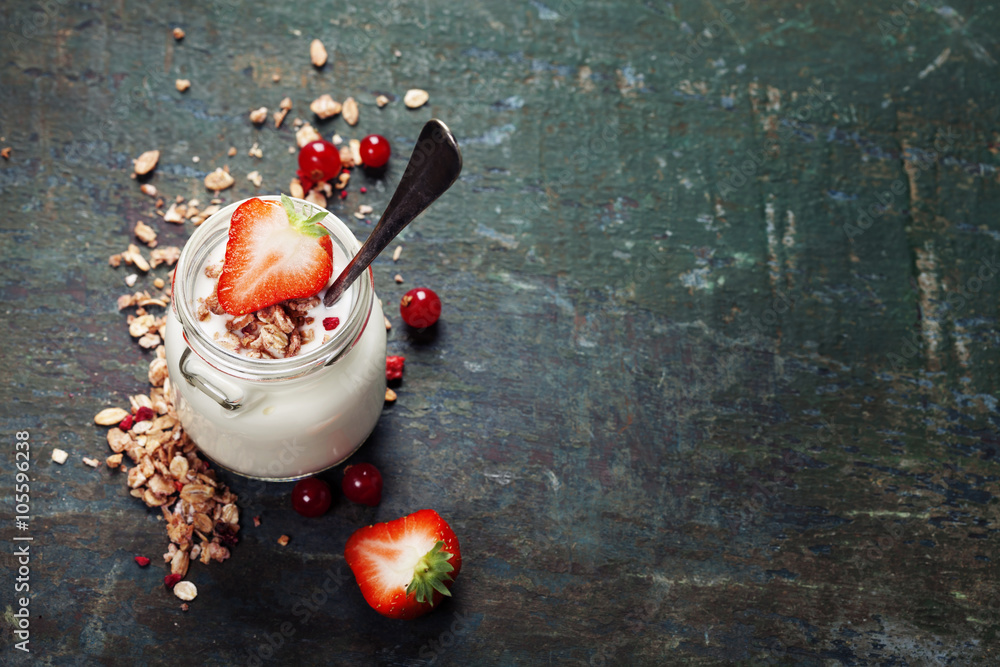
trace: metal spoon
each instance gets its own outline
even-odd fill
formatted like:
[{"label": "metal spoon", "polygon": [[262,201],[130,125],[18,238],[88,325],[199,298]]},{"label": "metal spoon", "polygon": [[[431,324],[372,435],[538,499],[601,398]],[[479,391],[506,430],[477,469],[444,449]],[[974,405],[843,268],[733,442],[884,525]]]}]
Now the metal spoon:
[{"label": "metal spoon", "polygon": [[346,266],[325,295],[324,306],[329,307],[336,303],[344,291],[364,272],[379,253],[412,221],[451,186],[459,176],[462,165],[461,153],[454,137],[446,125],[438,119],[431,119],[423,127],[402,177],[393,196],[379,221],[359,251]]}]

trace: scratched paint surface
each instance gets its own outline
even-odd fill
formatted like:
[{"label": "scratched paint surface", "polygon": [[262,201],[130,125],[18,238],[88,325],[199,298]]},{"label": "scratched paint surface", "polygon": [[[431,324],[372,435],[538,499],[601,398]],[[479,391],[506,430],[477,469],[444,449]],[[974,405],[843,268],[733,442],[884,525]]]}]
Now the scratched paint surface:
[{"label": "scratched paint surface", "polygon": [[[43,664],[157,664],[178,654],[208,665],[314,662],[401,664],[713,664],[726,660],[757,664],[994,664],[997,660],[998,389],[998,70],[1000,17],[992,3],[788,2],[568,2],[256,5],[251,12],[230,2],[89,3],[53,1],[0,6],[0,135],[14,154],[1,164],[3,433],[29,428],[33,441],[31,647]],[[201,593],[187,613],[161,587],[162,570],[135,568],[135,553],[157,558],[166,545],[162,525],[125,493],[121,478],[79,463],[106,450],[92,414],[145,388],[146,354],[133,344],[115,304],[125,274],[106,267],[138,218],[156,225],[163,245],[182,242],[192,230],[162,224],[129,176],[132,157],[154,146],[164,151],[153,182],[167,195],[206,198],[201,178],[226,163],[238,179],[226,202],[254,194],[245,173],[259,169],[267,192],[284,188],[293,170],[291,128],[255,130],[246,111],[291,95],[297,116],[322,92],[362,102],[361,122],[353,132],[339,118],[319,125],[323,135],[384,133],[398,152],[384,180],[355,176],[350,199],[331,205],[362,237],[370,228],[349,214],[361,203],[384,207],[419,128],[432,115],[448,121],[464,150],[462,181],[405,234],[402,261],[378,260],[376,284],[388,304],[418,282],[435,288],[446,301],[443,320],[429,339],[394,328],[388,346],[408,359],[400,396],[356,458],[380,466],[388,488],[380,508],[368,510],[339,501],[322,521],[302,520],[288,508],[289,487],[227,478],[241,498],[244,529],[230,561],[190,572]],[[342,562],[342,546],[355,527],[429,506],[448,517],[462,541],[465,564],[452,601],[420,620],[405,624],[382,619],[367,608]],[[2,542],[12,544],[13,447],[4,446]],[[321,72],[308,66],[308,42],[323,38],[332,60]],[[407,111],[399,98],[411,86],[430,91],[428,107]],[[24,664],[5,619],[3,660]],[[55,445],[71,452],[62,468],[48,459]],[[265,151],[263,161],[245,156],[254,141]],[[193,81],[183,96],[172,87],[176,77]],[[379,92],[395,96],[384,110],[373,105]],[[5,572],[13,573],[12,547],[3,547]],[[179,44],[168,35],[175,24],[188,32]]]}]

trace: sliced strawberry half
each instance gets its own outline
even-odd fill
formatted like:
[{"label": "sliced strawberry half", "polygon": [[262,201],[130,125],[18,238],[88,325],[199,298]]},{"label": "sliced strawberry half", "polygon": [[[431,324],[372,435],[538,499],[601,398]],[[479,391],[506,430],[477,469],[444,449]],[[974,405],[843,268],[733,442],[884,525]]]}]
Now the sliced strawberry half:
[{"label": "sliced strawberry half", "polygon": [[345,550],[345,558],[355,576],[365,600],[377,611],[387,617],[401,619],[415,618],[433,609],[444,596],[450,596],[450,588],[461,569],[462,560],[457,537],[445,520],[433,510],[425,509],[387,523],[376,524],[359,529],[348,540]]},{"label": "sliced strawberry half", "polygon": [[289,299],[313,296],[326,286],[332,274],[332,241],[328,232],[319,222],[328,215],[324,210],[306,219],[297,212],[292,201],[283,195],[281,203],[252,198],[240,205],[232,214],[223,270],[219,278],[218,297],[220,305],[231,315],[244,315]]}]

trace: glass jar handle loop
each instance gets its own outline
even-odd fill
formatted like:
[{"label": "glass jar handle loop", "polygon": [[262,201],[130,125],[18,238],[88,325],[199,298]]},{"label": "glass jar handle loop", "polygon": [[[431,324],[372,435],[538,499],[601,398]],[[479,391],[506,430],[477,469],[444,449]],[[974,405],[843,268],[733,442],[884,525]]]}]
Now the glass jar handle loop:
[{"label": "glass jar handle loop", "polygon": [[186,381],[200,390],[215,401],[224,409],[228,411],[235,411],[243,407],[243,397],[242,395],[235,399],[230,399],[223,391],[207,381],[202,376],[192,372],[188,369],[188,365],[192,351],[186,346],[179,361],[179,368]]}]

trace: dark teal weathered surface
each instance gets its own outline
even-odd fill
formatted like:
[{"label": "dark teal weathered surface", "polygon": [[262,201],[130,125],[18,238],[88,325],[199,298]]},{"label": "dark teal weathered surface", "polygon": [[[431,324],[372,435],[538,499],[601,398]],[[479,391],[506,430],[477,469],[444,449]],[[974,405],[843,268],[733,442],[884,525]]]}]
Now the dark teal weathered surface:
[{"label": "dark teal weathered surface", "polygon": [[[14,433],[29,429],[32,445],[31,657],[43,664],[267,664],[719,664],[996,664],[1000,390],[997,289],[1000,284],[998,9],[987,2],[789,1],[425,3],[45,2],[0,6],[0,135],[13,154],[0,162],[2,362],[2,605],[14,603]],[[227,163],[238,180],[225,202],[255,194],[245,175],[260,170],[264,193],[285,189],[294,171],[293,127],[255,129],[247,111],[292,97],[294,117],[313,120],[307,104],[321,93],[359,99],[362,120],[352,129],[339,118],[317,124],[324,136],[384,133],[397,152],[384,179],[354,175],[348,199],[330,204],[362,236],[370,228],[350,215],[362,202],[382,211],[421,125],[433,115],[448,122],[464,149],[465,171],[456,187],[405,233],[403,258],[376,264],[377,289],[388,304],[416,283],[433,287],[444,299],[444,318],[428,341],[393,328],[389,352],[408,357],[404,382],[369,443],[355,457],[380,466],[387,488],[381,507],[367,510],[340,500],[323,520],[300,519],[288,506],[290,487],[226,478],[241,498],[244,530],[229,562],[190,570],[201,594],[186,613],[162,587],[163,524],[125,492],[122,477],[79,462],[108,453],[93,413],[144,389],[148,353],[135,346],[115,305],[126,272],[107,267],[106,256],[123,250],[136,219],[155,225],[162,245],[180,244],[192,229],[163,223],[129,176],[133,157],[153,147],[164,151],[152,181],[166,196],[207,199],[203,175]],[[343,562],[342,547],[355,527],[431,506],[452,521],[466,561],[452,601],[414,623],[385,620],[367,608]],[[308,44],[315,36],[326,42],[332,61],[319,72],[308,63]],[[28,664],[11,646],[11,618],[5,618],[0,663]],[[408,111],[400,98],[412,86],[431,92],[427,107]],[[53,446],[71,452],[66,466],[49,461]],[[143,571],[131,561],[136,553],[156,561]],[[176,77],[193,81],[184,95],[173,89]],[[382,110],[373,101],[380,92],[394,99]],[[257,141],[265,158],[246,156]]]}]

